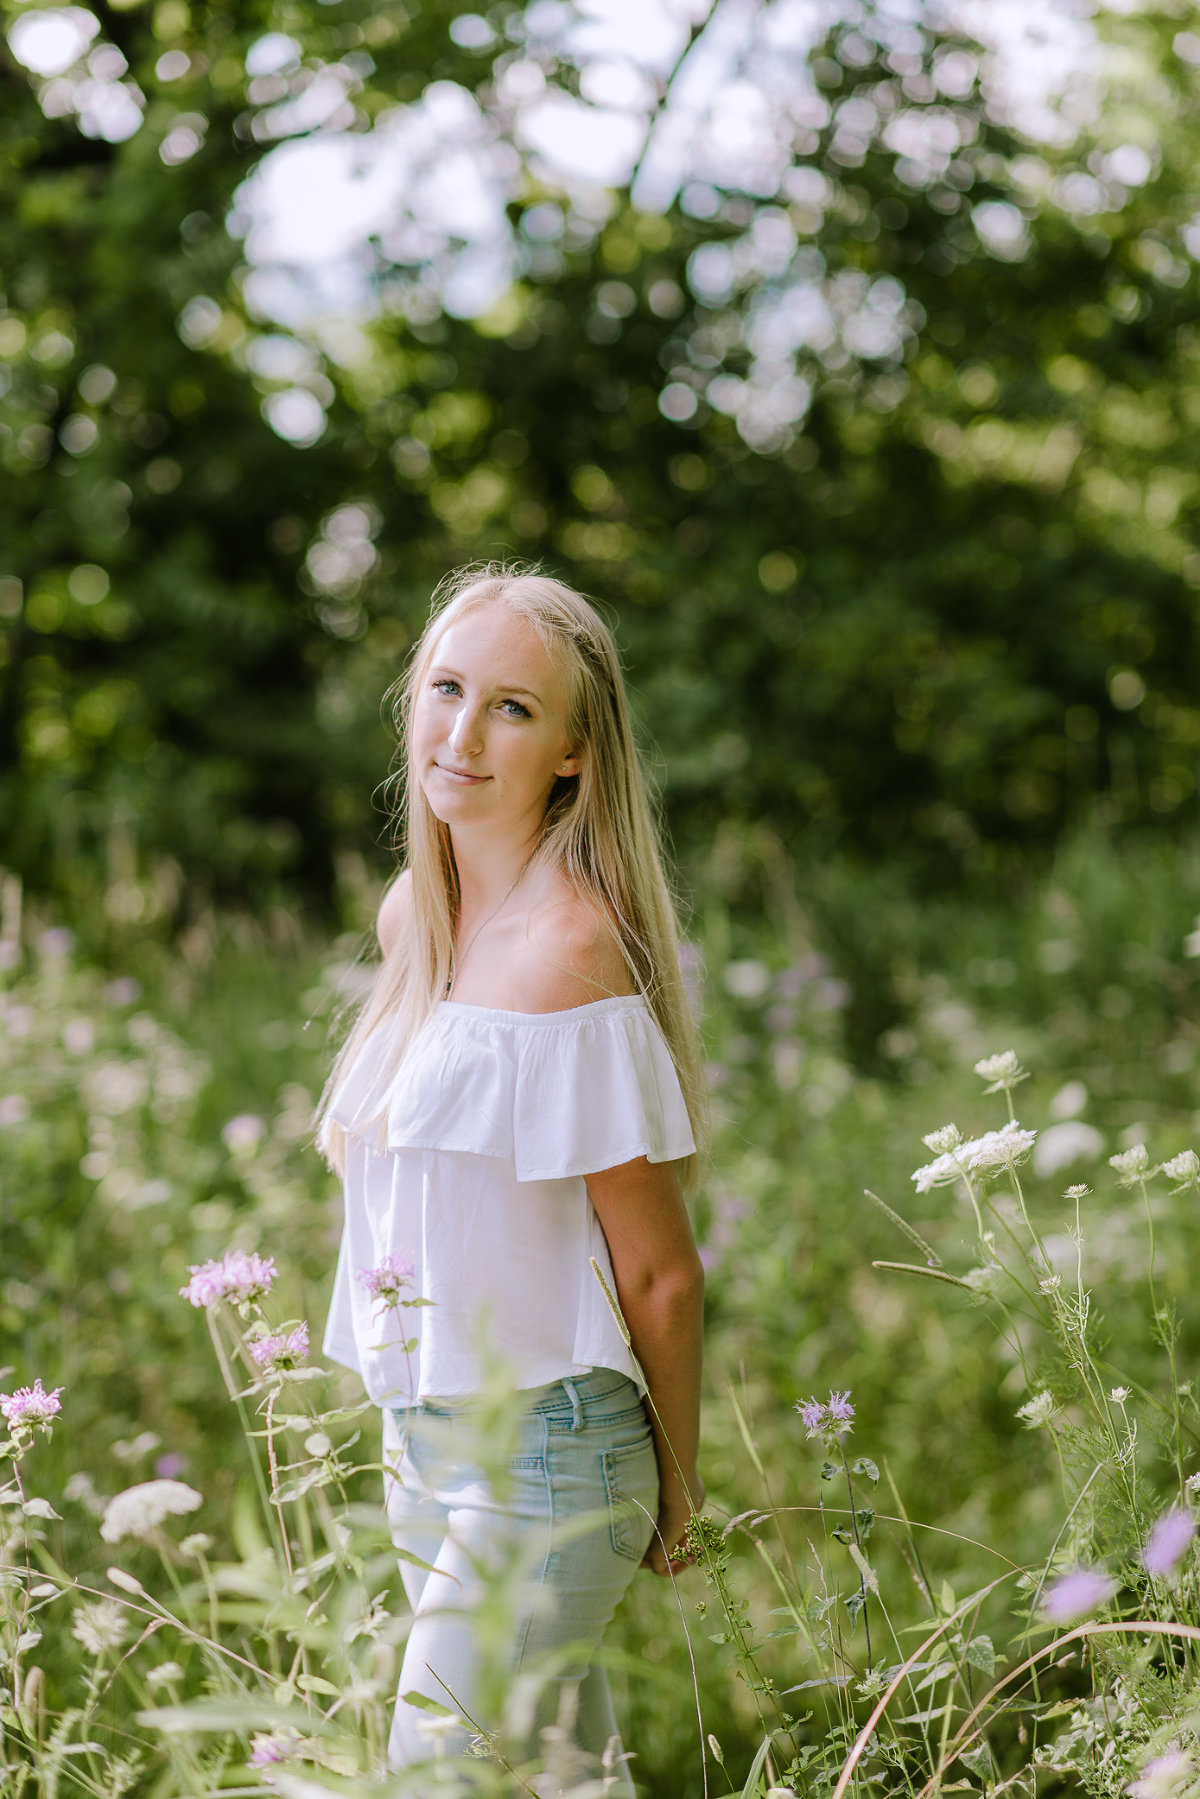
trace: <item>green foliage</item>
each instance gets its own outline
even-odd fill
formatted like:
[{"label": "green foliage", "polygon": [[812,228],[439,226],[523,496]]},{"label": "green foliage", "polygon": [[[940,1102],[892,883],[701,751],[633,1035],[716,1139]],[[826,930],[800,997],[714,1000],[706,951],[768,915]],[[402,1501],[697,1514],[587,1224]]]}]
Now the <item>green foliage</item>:
[{"label": "green foliage", "polygon": [[[1150,1184],[1159,1332],[1146,1323],[1146,1207],[1104,1164],[1137,1133],[1157,1167],[1194,1141],[1197,964],[1183,950],[1200,898],[1189,850],[1115,853],[1094,837],[1071,847],[1021,915],[961,916],[896,961],[904,1017],[886,1054],[898,1080],[855,1074],[846,1052],[846,990],[821,960],[821,935],[780,883],[769,928],[711,898],[697,916],[718,1144],[696,1218],[710,1277],[704,1461],[711,1513],[697,1528],[701,1567],[678,1590],[639,1576],[610,1635],[613,1685],[642,1788],[665,1799],[700,1794],[699,1732],[679,1608],[688,1627],[704,1722],[739,1785],[770,1728],[775,1781],[826,1791],[877,1699],[909,1657],[930,1665],[902,1677],[896,1719],[937,1709],[981,1696],[1051,1638],[1022,1635],[1043,1591],[1072,1560],[1103,1560],[1144,1616],[1185,1616],[1137,1568],[1146,1529],[1193,1467],[1200,1435],[1188,1371],[1197,1353],[1194,1197],[1164,1179]],[[23,1731],[79,1705],[93,1707],[65,1740],[103,1741],[105,1756],[139,1753],[130,1789],[186,1790],[233,1779],[254,1736],[282,1731],[315,1778],[344,1779],[376,1738],[404,1602],[376,1519],[378,1441],[353,1377],[299,1384],[277,1403],[279,1486],[313,1511],[312,1556],[332,1554],[319,1508],[342,1504],[364,1570],[334,1569],[325,1625],[300,1621],[254,1468],[199,1313],[177,1296],[189,1268],[236,1245],[280,1262],[271,1318],[321,1325],[339,1211],[332,1184],[306,1146],[307,1116],[325,1062],[320,1024],[347,985],[350,942],[274,939],[242,918],[198,927],[174,950],[145,926],[105,927],[105,972],[30,916],[2,1010],[0,1185],[5,1261],[0,1297],[2,1386],[66,1384],[52,1442],[37,1439],[22,1465],[26,1491],[57,1515],[5,1516],[46,1584],[70,1577],[79,1590],[32,1600],[42,1641],[22,1651]],[[1032,1073],[1014,1101],[1030,1128],[1088,1124],[1075,1161],[1045,1175],[1019,1170],[1028,1216],[1063,1282],[1034,1298],[1013,1339],[999,1308],[1021,1210],[993,1183],[992,1243],[977,1240],[970,1205],[950,1186],[914,1196],[908,1170],[932,1158],[920,1136],[953,1115],[968,1138],[1000,1122],[968,1065],[1011,1044]],[[155,1544],[103,1542],[97,1528],[105,1498],[157,1473],[204,1495],[165,1551],[202,1639],[212,1633],[205,1570],[178,1547],[186,1533],[208,1535],[222,1643],[265,1671],[228,1680],[198,1640],[125,1631],[121,1679],[94,1682],[75,1610],[140,1598],[106,1579],[115,1565],[173,1611],[181,1604]],[[1168,1659],[1091,1640],[1126,1782],[1183,1715]],[[1074,1662],[1039,1673],[1038,1754],[1091,1782],[1109,1727]],[[856,1413],[845,1451],[805,1439],[796,1403],[848,1387]],[[870,1185],[965,1290],[871,1265],[928,1258],[862,1193]],[[1081,1178],[1085,1282],[1096,1294],[1082,1337],[1074,1301],[1075,1210],[1061,1190]],[[902,1788],[921,1749],[876,1736],[867,1770]],[[351,1678],[349,1660],[380,1690],[351,1721],[319,1723]],[[1012,1715],[989,1727],[989,1748],[1006,1778],[1029,1761]],[[1080,1342],[1108,1400],[1116,1448],[1080,1400]],[[133,1713],[199,1704],[190,1738],[138,1723]],[[966,1778],[987,1781],[982,1747],[964,1740]],[[1078,956],[1040,965],[1038,947],[1070,939]],[[349,1468],[344,1502],[327,1465],[335,1449]],[[351,1609],[377,1633],[343,1640]],[[282,1699],[297,1641],[307,1659]],[[901,899],[890,941],[909,930]],[[1179,1378],[1162,1381],[1166,1341]]]},{"label": "green foliage", "polygon": [[[69,886],[71,868],[134,819],[141,842],[225,891],[269,890],[283,877],[323,889],[337,847],[369,848],[380,831],[368,799],[388,759],[378,704],[444,570],[472,556],[535,556],[614,606],[681,845],[706,841],[723,817],[766,818],[822,858],[834,847],[989,878],[1022,846],[1044,845],[1099,794],[1112,821],[1185,817],[1195,783],[1196,390],[1195,277],[1184,239],[1194,204],[1189,125],[1196,71],[1173,47],[1174,9],[1101,18],[1110,43],[1100,119],[1068,147],[1031,149],[992,117],[976,84],[950,109],[927,74],[908,72],[848,18],[816,57],[817,74],[835,100],[958,118],[965,145],[942,176],[907,185],[879,131],[850,148],[836,118],[806,135],[812,201],[715,196],[713,217],[641,215],[619,194],[607,222],[572,212],[561,246],[536,255],[512,292],[480,320],[407,315],[387,298],[419,271],[380,265],[379,315],[355,331],[272,331],[247,297],[243,252],[224,224],[263,147],[243,58],[266,30],[290,32],[307,64],[345,64],[358,130],[446,80],[490,100],[495,56],[450,39],[452,12],[304,4],[113,10],[103,25],[147,98],[145,125],[118,146],[82,137],[70,116],[45,118],[24,69],[4,63],[0,259],[7,295],[0,344],[12,381],[1,403],[10,506],[3,556],[3,814],[8,857],[40,882]],[[754,451],[703,393],[714,372],[747,373],[744,318],[782,285],[749,259],[746,287],[726,301],[687,299],[698,248],[745,251],[764,220],[800,237],[787,279],[899,280],[911,303],[903,358],[801,359],[815,398],[803,431]],[[324,437],[308,450],[281,441],[259,411],[293,379],[255,372],[258,346],[284,338],[330,414]],[[1013,261],[989,253],[967,215],[988,201],[1018,208],[1028,248]],[[331,578],[326,526],[352,504],[365,573]],[[1146,181],[1121,187],[1105,159],[1120,145],[1146,146]],[[682,424],[658,411],[664,376],[701,397]],[[528,173],[511,216],[560,198]],[[929,27],[923,65],[961,43]],[[183,160],[166,140],[191,131]]]}]

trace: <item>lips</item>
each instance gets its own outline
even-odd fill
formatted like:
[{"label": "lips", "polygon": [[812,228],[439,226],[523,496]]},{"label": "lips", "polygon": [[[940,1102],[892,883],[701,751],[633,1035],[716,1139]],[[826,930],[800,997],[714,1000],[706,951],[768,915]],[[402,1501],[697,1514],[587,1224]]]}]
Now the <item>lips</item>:
[{"label": "lips", "polygon": [[434,767],[445,777],[454,783],[467,787],[481,785],[493,777],[476,775],[466,770],[459,770],[435,762]]}]

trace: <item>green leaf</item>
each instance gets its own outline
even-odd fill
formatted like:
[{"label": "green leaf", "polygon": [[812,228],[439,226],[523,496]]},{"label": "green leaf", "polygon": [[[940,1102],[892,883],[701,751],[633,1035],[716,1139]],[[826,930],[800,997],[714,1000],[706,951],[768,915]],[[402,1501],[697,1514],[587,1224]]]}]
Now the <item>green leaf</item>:
[{"label": "green leaf", "polygon": [[340,1689],[329,1681],[321,1677],[310,1675],[300,1675],[296,1682],[297,1687],[303,1691],[323,1694],[334,1697],[340,1696]]},{"label": "green leaf", "polygon": [[974,1638],[966,1647],[965,1656],[967,1663],[989,1677],[995,1672],[996,1658],[993,1643],[987,1635],[981,1635]]},{"label": "green leaf", "polygon": [[874,1461],[866,1457],[861,1457],[852,1464],[851,1473],[864,1476],[874,1484],[880,1480],[880,1473],[878,1467]]},{"label": "green leaf", "polygon": [[439,1702],[415,1690],[400,1695],[404,1703],[440,1717],[456,1717],[458,1714]]},{"label": "green leaf", "polygon": [[844,1526],[838,1526],[833,1529],[831,1534],[836,1541],[847,1546],[854,1542],[853,1530]]},{"label": "green leaf", "polygon": [[837,1465],[827,1460],[823,1463],[820,1473],[822,1480],[829,1481],[833,1480],[841,1471]]}]

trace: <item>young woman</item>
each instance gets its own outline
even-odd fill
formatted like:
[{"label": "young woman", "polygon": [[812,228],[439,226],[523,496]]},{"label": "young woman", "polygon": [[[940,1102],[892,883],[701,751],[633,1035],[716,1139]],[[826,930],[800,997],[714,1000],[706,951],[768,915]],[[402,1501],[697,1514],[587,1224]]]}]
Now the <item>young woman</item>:
[{"label": "young woman", "polygon": [[[537,1711],[506,1722],[508,1755],[536,1752],[538,1727],[566,1720],[594,1775],[603,1761],[626,1784],[604,1670],[591,1664],[604,1629],[639,1563],[662,1575],[683,1562],[682,1532],[705,1493],[697,1468],[703,1276],[679,1185],[694,1169],[701,1114],[694,1036],[679,971],[676,927],[612,636],[586,599],[539,573],[487,567],[453,577],[414,652],[396,711],[406,754],[402,819],[407,866],[383,899],[377,929],[384,957],[375,986],[331,1074],[321,1141],[344,1175],[347,1214],[324,1350],[359,1373],[384,1414],[389,1510],[397,1547],[433,1570],[401,1561],[413,1613],[389,1747],[394,1764],[408,1767],[431,1756],[429,1699],[454,1714],[440,1751],[459,1752],[477,1729],[495,1733],[496,1643],[470,1614],[498,1579],[520,1574],[501,1657],[506,1675],[544,1676]],[[504,1468],[487,1468],[476,1425],[499,1368],[521,1395],[518,1441]],[[591,1267],[594,1259],[619,1301],[633,1353]]]}]

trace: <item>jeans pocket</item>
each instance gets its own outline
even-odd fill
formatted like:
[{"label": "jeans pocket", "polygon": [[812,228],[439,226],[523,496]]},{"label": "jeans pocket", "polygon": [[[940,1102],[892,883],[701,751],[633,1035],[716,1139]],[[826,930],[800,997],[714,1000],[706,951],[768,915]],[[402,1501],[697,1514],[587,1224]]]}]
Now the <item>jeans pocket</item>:
[{"label": "jeans pocket", "polygon": [[641,1562],[652,1537],[658,1502],[658,1473],[653,1440],[647,1435],[642,1442],[601,1452],[609,1511],[611,1542],[616,1553],[636,1562]]}]

